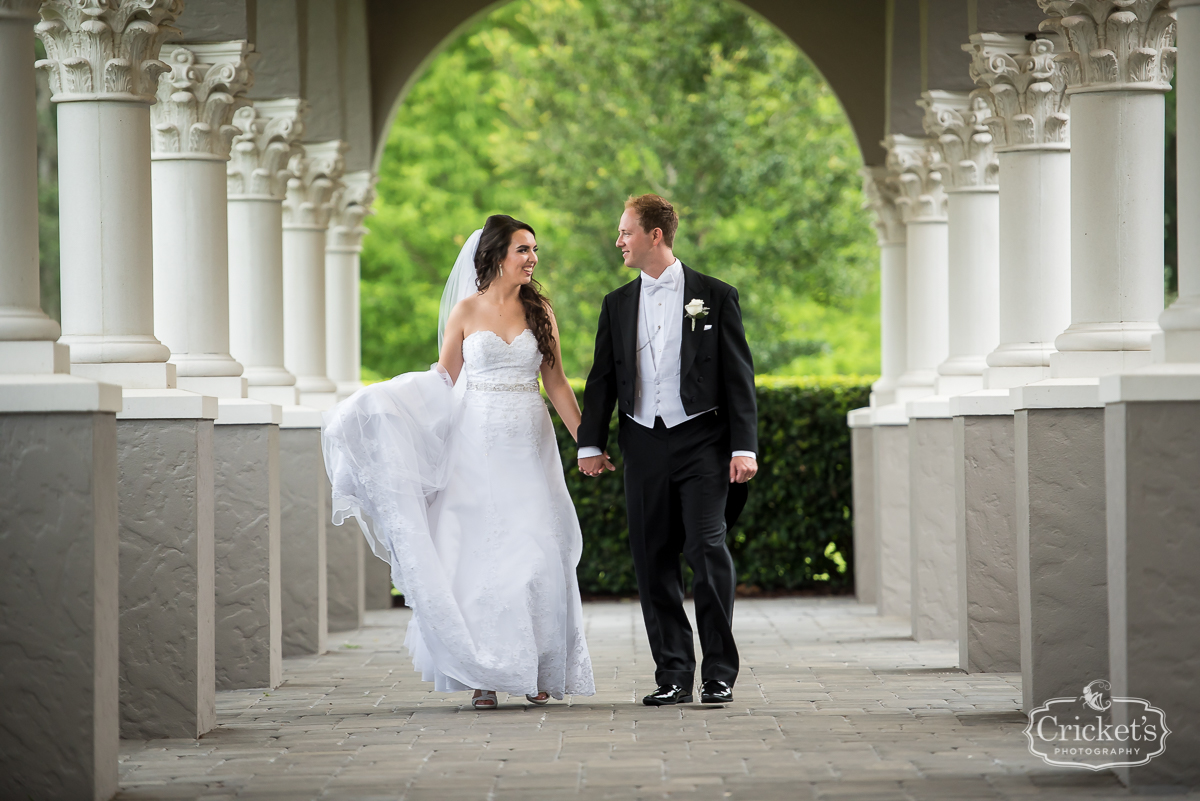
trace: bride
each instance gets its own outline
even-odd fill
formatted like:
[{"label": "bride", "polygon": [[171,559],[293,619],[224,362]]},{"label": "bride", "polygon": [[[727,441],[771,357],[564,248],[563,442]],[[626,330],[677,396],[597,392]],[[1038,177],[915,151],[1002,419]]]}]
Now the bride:
[{"label": "bride", "polygon": [[538,388],[539,371],[548,397],[574,438],[582,415],[563,371],[557,326],[549,303],[532,277],[538,260],[533,228],[506,215],[494,215],[464,245],[443,295],[439,361],[428,372],[407,374],[362,389],[324,414],[323,441],[326,465],[333,488],[333,522],[356,516],[375,554],[390,563],[393,581],[413,611],[405,641],[417,671],[441,693],[475,689],[472,705],[479,710],[497,707],[497,689],[544,705],[551,696],[594,695],[594,680],[582,626],[581,602],[575,572],[583,548],[580,527],[567,489],[552,424]]}]

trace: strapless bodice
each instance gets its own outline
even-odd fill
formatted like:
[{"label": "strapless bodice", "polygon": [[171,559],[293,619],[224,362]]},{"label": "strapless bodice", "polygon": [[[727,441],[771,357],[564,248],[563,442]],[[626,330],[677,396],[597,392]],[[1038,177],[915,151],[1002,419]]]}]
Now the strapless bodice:
[{"label": "strapless bodice", "polygon": [[536,338],[530,329],[525,329],[510,343],[506,343],[502,337],[489,330],[478,331],[465,338],[463,344],[464,364],[469,381],[483,384],[514,385],[535,382],[543,357],[538,347]]}]

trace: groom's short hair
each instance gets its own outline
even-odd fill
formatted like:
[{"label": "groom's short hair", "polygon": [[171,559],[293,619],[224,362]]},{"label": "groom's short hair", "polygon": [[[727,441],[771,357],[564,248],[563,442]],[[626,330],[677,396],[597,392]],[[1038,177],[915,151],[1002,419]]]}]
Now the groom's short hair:
[{"label": "groom's short hair", "polygon": [[663,232],[663,242],[668,248],[673,247],[673,241],[678,225],[678,216],[673,207],[667,200],[655,194],[645,194],[638,196],[630,196],[625,203],[625,208],[633,210],[637,214],[643,229],[647,234],[657,228]]}]

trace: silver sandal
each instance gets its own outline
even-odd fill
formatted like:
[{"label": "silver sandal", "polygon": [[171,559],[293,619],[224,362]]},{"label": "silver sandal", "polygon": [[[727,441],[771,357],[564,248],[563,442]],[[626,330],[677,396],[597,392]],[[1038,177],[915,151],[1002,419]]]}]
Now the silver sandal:
[{"label": "silver sandal", "polygon": [[544,699],[537,696],[533,696],[526,694],[526,699],[530,702],[536,705],[545,705],[549,702],[550,698],[549,694],[543,691],[538,694],[539,696],[544,695]]},{"label": "silver sandal", "polygon": [[471,704],[473,708],[478,710],[491,709],[496,709],[498,706],[498,698],[494,691],[481,690],[480,695],[471,699]]}]

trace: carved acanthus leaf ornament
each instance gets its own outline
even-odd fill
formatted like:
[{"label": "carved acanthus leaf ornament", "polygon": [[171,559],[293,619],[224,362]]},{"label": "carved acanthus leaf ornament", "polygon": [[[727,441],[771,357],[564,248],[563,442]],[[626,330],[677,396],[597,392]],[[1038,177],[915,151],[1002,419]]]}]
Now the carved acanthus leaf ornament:
[{"label": "carved acanthus leaf ornament", "polygon": [[240,130],[231,124],[234,110],[251,102],[242,96],[252,83],[253,78],[247,64],[248,46],[240,41],[216,45],[166,45],[163,56],[170,69],[160,77],[156,104],[152,108],[152,121],[154,128],[153,150],[157,154],[203,154],[223,158],[228,157],[232,140]]},{"label": "carved acanthus leaf ornament", "polygon": [[1175,62],[1175,14],[1170,10],[1168,0],[1038,0],[1040,6],[1050,18],[1041,23],[1042,30],[1058,32],[1067,40],[1070,50],[1057,56],[1067,67],[1069,89],[1073,92],[1127,90],[1169,91]]},{"label": "carved acanthus leaf ornament", "polygon": [[177,30],[170,25],[183,9],[182,0],[45,0],[40,7],[42,21],[34,28],[45,47],[47,58],[36,62],[36,66],[47,71],[54,102],[83,100],[120,100],[154,103],[159,75],[169,67],[157,58],[163,41]]},{"label": "carved acanthus leaf ornament", "polygon": [[289,164],[290,175],[283,207],[283,221],[285,227],[327,228],[333,211],[333,200],[336,192],[340,189],[344,172],[344,156],[347,146],[345,142],[336,140],[329,142],[304,144],[300,152],[294,153]]},{"label": "carved acanthus leaf ornament", "polygon": [[368,171],[360,171],[345,174],[341,187],[333,199],[333,210],[328,235],[328,247],[358,249],[361,245],[362,239],[368,231],[362,224],[365,217],[372,213],[371,207],[375,198],[375,177]]},{"label": "carved acanthus leaf ornament", "polygon": [[233,137],[227,169],[227,191],[230,197],[267,197],[277,200],[284,200],[290,175],[289,166],[291,159],[300,149],[298,142],[304,131],[303,117],[307,109],[306,102],[298,100],[278,100],[274,101],[258,101],[251,105],[238,108],[233,114],[233,125],[239,132]]},{"label": "carved acanthus leaf ornament", "polygon": [[963,47],[972,54],[971,77],[982,88],[971,94],[987,103],[992,114],[984,120],[992,134],[996,148],[1028,149],[1032,148],[1065,149],[1069,147],[1069,96],[1067,92],[1067,67],[1055,57],[1064,47],[1062,40],[1055,36],[1028,41],[1021,37],[981,34],[972,36],[970,44]]},{"label": "carved acanthus leaf ornament", "polygon": [[933,140],[899,135],[890,135],[883,141],[887,154],[888,184],[896,196],[895,203],[905,223],[917,221],[945,221],[947,213],[947,199],[943,186],[943,172],[948,168],[941,159],[940,151]]},{"label": "carved acanthus leaf ornament", "polygon": [[991,114],[984,100],[962,93],[930,91],[924,93],[919,103],[925,110],[923,125],[926,131],[933,139],[939,152],[941,177],[947,189],[998,187],[999,166],[993,148],[993,137],[984,121]]},{"label": "carved acanthus leaf ornament", "polygon": [[875,217],[874,225],[879,245],[900,244],[906,242],[906,230],[900,212],[895,203],[896,195],[888,180],[888,171],[886,167],[864,167],[859,174],[863,177],[864,194],[866,198],[863,207],[873,210]]}]

